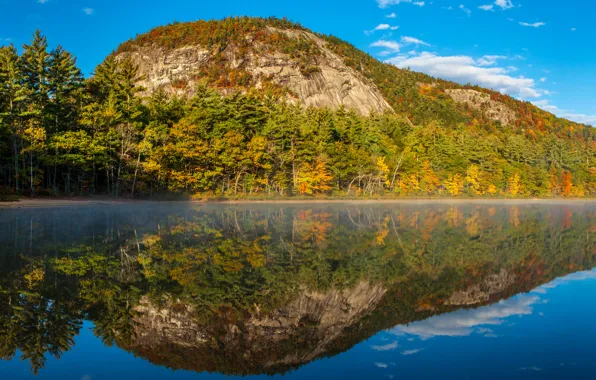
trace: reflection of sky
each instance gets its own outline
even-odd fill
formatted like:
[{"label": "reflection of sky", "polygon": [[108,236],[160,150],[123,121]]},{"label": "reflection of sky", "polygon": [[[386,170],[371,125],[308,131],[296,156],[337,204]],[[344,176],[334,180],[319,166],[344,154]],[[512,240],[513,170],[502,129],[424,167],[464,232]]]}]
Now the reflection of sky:
[{"label": "reflection of sky", "polygon": [[423,321],[415,322],[408,325],[398,326],[390,330],[397,335],[401,335],[406,334],[415,335],[423,339],[428,339],[437,336],[467,336],[471,334],[475,331],[482,334],[492,332],[492,329],[482,328],[478,326],[493,325],[499,325],[503,324],[505,319],[513,316],[528,315],[532,313],[532,306],[540,300],[539,296],[524,295],[518,297],[496,303],[496,304],[472,310],[459,310],[451,313],[435,316]]},{"label": "reflection of sky", "polygon": [[[367,342],[373,362],[395,363],[383,369],[379,377],[409,377],[408,373],[418,378],[455,377],[478,377],[489,378],[520,377],[562,378],[579,377],[592,378],[596,365],[593,360],[596,355],[596,347],[592,344],[596,337],[596,329],[593,325],[593,319],[596,314],[596,269],[575,273],[555,280],[526,294],[521,294],[494,304],[477,308],[463,309],[404,325],[400,325],[378,334]],[[378,342],[388,342],[385,346],[391,345],[392,350],[379,350]]]},{"label": "reflection of sky", "polygon": [[533,290],[533,293],[546,294],[548,290],[555,288],[560,285],[573,281],[579,281],[591,279],[596,279],[596,269],[591,271],[577,272],[555,280],[547,284],[545,284]]},{"label": "reflection of sky", "polygon": [[[283,376],[283,379],[319,379],[340,378],[344,379],[469,378],[497,379],[506,378],[592,378],[596,367],[596,355],[594,319],[596,315],[596,270],[573,274],[544,285],[533,291],[489,306],[466,310],[460,310],[384,331],[347,351],[331,358],[315,361]],[[118,348],[106,348],[90,331],[91,324],[86,322],[72,350],[64,354],[60,361],[49,357],[46,367],[37,378],[32,375],[26,362],[18,360],[0,361],[0,377],[8,379],[30,378],[35,379],[113,380],[126,379],[229,379],[234,377],[204,373],[199,374],[157,367]],[[271,379],[267,375],[259,379]]]},{"label": "reflection of sky", "polygon": [[507,300],[503,300],[491,305],[469,310],[463,309],[429,318],[425,320],[395,327],[390,332],[396,335],[414,335],[424,340],[438,336],[448,336],[452,337],[467,336],[475,332],[490,337],[494,337],[493,330],[482,326],[503,325],[509,317],[531,315],[536,304],[543,304],[549,301],[542,298],[547,294],[549,289],[553,289],[560,285],[575,281],[579,281],[591,279],[596,279],[596,270],[582,272],[578,272],[555,280],[550,283],[541,286],[529,294],[519,295]]}]

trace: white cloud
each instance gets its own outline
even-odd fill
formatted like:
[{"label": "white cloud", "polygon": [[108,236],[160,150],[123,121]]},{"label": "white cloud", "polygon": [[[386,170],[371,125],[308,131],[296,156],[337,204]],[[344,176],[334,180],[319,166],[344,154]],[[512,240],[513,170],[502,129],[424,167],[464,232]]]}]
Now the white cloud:
[{"label": "white cloud", "polygon": [[494,5],[490,4],[488,5],[482,5],[478,7],[480,9],[486,11],[494,11]]},{"label": "white cloud", "polygon": [[540,82],[544,82],[543,83],[547,81],[547,78],[546,77],[542,77],[541,79],[540,77]]},{"label": "white cloud", "polygon": [[375,366],[379,368],[388,368],[388,365],[386,363],[378,362],[373,364],[375,365]]},{"label": "white cloud", "polygon": [[546,25],[546,23],[542,22],[529,23],[525,22],[519,22],[520,25],[528,27],[538,28]]},{"label": "white cloud", "polygon": [[391,52],[399,52],[401,46],[398,42],[390,40],[379,40],[369,45],[372,47],[381,47],[386,49]]},{"label": "white cloud", "polygon": [[398,29],[400,27],[398,26],[392,26],[388,24],[382,23],[384,24],[380,24],[373,29],[369,31],[365,31],[366,36],[367,35],[370,35],[377,31],[391,30],[394,31]]},{"label": "white cloud", "polygon": [[378,6],[381,8],[386,8],[393,5],[397,5],[401,3],[411,3],[411,0],[377,0]]},{"label": "white cloud", "polygon": [[503,93],[524,98],[535,98],[540,97],[541,93],[536,87],[536,83],[532,78],[518,77],[514,77],[508,74],[513,71],[503,67],[484,67],[489,61],[488,57],[496,61],[495,57],[501,56],[486,56],[477,60],[468,56],[439,56],[433,53],[427,52],[423,52],[415,56],[410,56],[400,55],[386,61],[400,68],[410,68],[413,70],[423,72],[433,76],[455,81],[463,84],[470,83],[490,88]]},{"label": "white cloud", "polygon": [[413,37],[407,36],[403,36],[401,39],[402,43],[406,44],[414,44],[418,46],[419,45],[429,46],[431,45],[419,39]]},{"label": "white cloud", "polygon": [[393,342],[383,345],[375,345],[371,346],[371,349],[377,351],[389,351],[394,350],[398,347],[398,343],[397,341],[393,341]]},{"label": "white cloud", "polygon": [[372,30],[376,31],[385,30],[386,30],[390,28],[390,25],[388,24],[380,24]]},{"label": "white cloud", "polygon": [[386,14],[386,18],[393,19],[397,17],[396,13],[391,13],[387,15]]},{"label": "white cloud", "polygon": [[459,10],[460,9],[465,12],[468,16],[470,16],[472,12],[471,11],[471,10],[467,8],[462,4],[459,6]]},{"label": "white cloud", "polygon": [[425,3],[424,1],[403,0],[377,0],[377,3],[380,8],[386,8],[391,6],[396,5],[407,3],[416,5],[422,7],[426,4]]},{"label": "white cloud", "polygon": [[87,7],[85,8],[82,9],[82,10],[86,15],[90,15],[94,14],[94,9]]},{"label": "white cloud", "polygon": [[503,9],[509,9],[514,7],[514,6],[511,0],[496,0],[495,3],[495,4]]},{"label": "white cloud", "polygon": [[498,60],[503,60],[508,58],[506,56],[496,55],[486,55],[481,58],[477,60],[477,64],[481,66],[490,66],[495,64]]}]

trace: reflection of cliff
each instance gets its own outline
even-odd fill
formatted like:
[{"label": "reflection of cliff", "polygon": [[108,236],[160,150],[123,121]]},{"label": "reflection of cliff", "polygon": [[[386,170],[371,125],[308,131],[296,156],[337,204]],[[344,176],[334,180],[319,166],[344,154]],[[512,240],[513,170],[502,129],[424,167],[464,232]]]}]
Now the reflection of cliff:
[{"label": "reflection of cliff", "polygon": [[129,349],[155,363],[179,369],[202,371],[214,371],[239,374],[246,373],[283,371],[311,361],[325,354],[346,328],[355,324],[366,314],[374,309],[386,291],[382,286],[362,281],[352,288],[343,290],[331,290],[327,292],[314,292],[303,289],[294,301],[265,315],[256,310],[241,321],[225,321],[224,315],[218,323],[201,324],[196,322],[193,308],[186,305],[174,305],[170,303],[164,307],[156,307],[148,298],[144,298],[136,309],[138,316],[134,319],[136,336]]},{"label": "reflection of cliff", "polygon": [[464,290],[454,292],[448,300],[443,304],[456,306],[473,305],[489,301],[490,297],[504,291],[515,282],[515,276],[503,268],[499,273],[488,275],[481,283],[475,284]]},{"label": "reflection of cliff", "polygon": [[[295,300],[268,313],[260,313],[257,307],[242,318],[236,319],[224,314],[209,323],[197,322],[197,314],[193,307],[184,304],[168,302],[160,307],[145,296],[136,310],[135,337],[131,345],[121,345],[153,363],[177,369],[238,374],[282,373],[322,357],[332,356],[345,351],[380,331],[402,325],[401,330],[413,333],[430,321],[455,311],[474,313],[489,305],[496,305],[516,294],[529,291],[552,280],[556,273],[543,274],[538,263],[535,267],[525,268],[502,269],[478,279],[466,279],[463,287],[430,301],[425,297],[445,287],[442,282],[453,275],[447,271],[437,279],[414,277],[399,283],[381,286],[362,281],[352,288],[340,291],[314,292],[302,289]],[[587,260],[586,269],[594,266],[593,257]],[[525,276],[526,270],[535,274],[529,278]],[[434,305],[420,307],[429,301]]]}]

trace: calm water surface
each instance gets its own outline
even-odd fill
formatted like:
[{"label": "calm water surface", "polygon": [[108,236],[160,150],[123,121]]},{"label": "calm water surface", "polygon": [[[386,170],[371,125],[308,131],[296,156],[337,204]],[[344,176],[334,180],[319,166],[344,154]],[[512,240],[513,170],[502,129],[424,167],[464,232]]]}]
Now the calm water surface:
[{"label": "calm water surface", "polygon": [[230,205],[138,204],[7,210],[0,209],[0,379],[37,378],[41,379],[226,378],[241,376],[300,378],[595,378],[596,363],[596,202],[551,204],[370,204]]}]

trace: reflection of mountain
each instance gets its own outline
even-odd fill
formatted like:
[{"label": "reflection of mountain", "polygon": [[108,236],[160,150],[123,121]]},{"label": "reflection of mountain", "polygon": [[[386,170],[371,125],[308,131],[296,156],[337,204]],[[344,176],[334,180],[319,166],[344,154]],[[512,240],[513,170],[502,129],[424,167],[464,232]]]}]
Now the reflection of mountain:
[{"label": "reflection of mountain", "polygon": [[[9,360],[20,349],[36,371],[43,366],[43,354],[59,355],[71,348],[83,317],[95,323],[94,333],[107,344],[116,344],[154,363],[174,368],[235,374],[281,373],[319,358],[342,352],[379,331],[394,328],[423,337],[435,334],[460,335],[472,330],[476,320],[489,324],[510,312],[521,313],[531,304],[531,296],[504,302],[513,295],[530,290],[566,274],[594,267],[596,252],[593,237],[593,211],[589,203],[576,206],[545,207],[537,206],[426,206],[391,208],[385,206],[300,208],[208,206],[197,210],[183,206],[147,209],[139,205],[117,209],[72,209],[56,215],[52,210],[0,216],[0,244],[10,249],[0,257],[0,356]],[[71,222],[77,220],[75,236],[68,233]],[[490,305],[490,315],[479,306]]]},{"label": "reflection of mountain", "polygon": [[216,323],[198,324],[193,315],[193,307],[180,308],[170,305],[160,308],[156,307],[144,298],[136,309],[138,315],[135,319],[135,338],[128,348],[157,364],[190,370],[243,374],[268,372],[273,373],[286,370],[308,362],[326,353],[346,328],[355,324],[378,304],[385,291],[383,287],[363,281],[351,289],[333,290],[324,293],[302,290],[295,300],[269,313],[249,315],[244,319],[235,321],[225,321],[225,317]]}]

